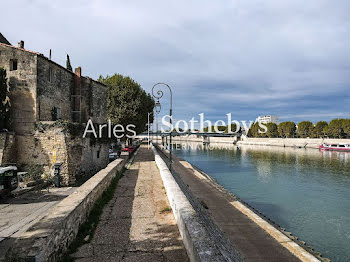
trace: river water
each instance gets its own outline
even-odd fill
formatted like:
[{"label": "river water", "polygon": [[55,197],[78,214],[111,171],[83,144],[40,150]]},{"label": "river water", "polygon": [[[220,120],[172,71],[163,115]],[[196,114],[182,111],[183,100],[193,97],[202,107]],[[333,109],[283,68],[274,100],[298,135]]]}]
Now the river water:
[{"label": "river water", "polygon": [[314,149],[306,149],[259,146],[243,146],[239,148],[229,145],[214,145],[204,146],[198,142],[188,144],[179,144],[174,147],[174,153],[201,169],[216,180],[217,182],[284,228],[333,261],[350,261],[350,153],[340,152],[324,152]]}]

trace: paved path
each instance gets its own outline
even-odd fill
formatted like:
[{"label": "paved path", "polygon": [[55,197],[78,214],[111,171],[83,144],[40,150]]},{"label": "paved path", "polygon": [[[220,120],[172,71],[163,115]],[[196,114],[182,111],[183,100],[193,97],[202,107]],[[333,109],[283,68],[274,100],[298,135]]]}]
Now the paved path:
[{"label": "paved path", "polygon": [[94,236],[90,243],[84,245],[73,256],[78,262],[101,261],[176,261],[187,262],[188,258],[181,239],[173,214],[167,209],[170,208],[159,172],[154,161],[154,156],[152,151],[147,149],[147,146],[142,145],[137,154],[133,163],[130,168],[120,180],[114,197],[104,209],[101,219],[98,225]]},{"label": "paved path", "polygon": [[15,197],[11,197],[4,199],[0,199],[0,262],[4,259],[3,257],[6,252],[13,243],[16,237],[20,236],[24,232],[31,226],[38,221],[45,215],[48,213],[49,209],[56,205],[60,201],[73,192],[76,188],[69,187],[64,188],[51,188],[49,193],[45,190],[28,192],[22,195]]}]

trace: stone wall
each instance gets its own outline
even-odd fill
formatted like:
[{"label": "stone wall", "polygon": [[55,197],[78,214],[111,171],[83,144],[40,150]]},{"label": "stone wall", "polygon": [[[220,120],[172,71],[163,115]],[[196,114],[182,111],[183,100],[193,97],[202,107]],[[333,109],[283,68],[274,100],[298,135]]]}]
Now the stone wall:
[{"label": "stone wall", "polygon": [[[23,49],[18,48],[2,44],[0,44],[0,66],[6,69],[10,89],[11,115],[11,127],[16,133],[21,134],[32,131],[36,120],[37,111],[36,102],[37,63],[37,58],[38,54],[33,52],[29,52]],[[17,70],[11,70],[11,60],[17,60]]]},{"label": "stone wall", "polygon": [[75,238],[78,232],[80,226],[86,219],[93,207],[96,201],[108,187],[115,176],[117,171],[122,169],[126,160],[118,159],[111,163],[104,169],[100,171],[81,186],[73,193],[51,209],[49,213],[20,236],[16,241],[10,252],[7,256],[7,261],[58,261]]},{"label": "stone wall", "polygon": [[107,119],[107,87],[104,85],[98,82],[91,79],[90,80],[92,83],[92,98],[91,113],[90,115],[93,122],[96,123],[100,124],[102,123],[106,123]]},{"label": "stone wall", "polygon": [[350,144],[350,139],[329,139],[299,138],[248,138],[246,137],[237,143],[237,145],[259,145],[270,146],[291,147],[314,148],[318,149],[321,144],[324,143],[330,143],[328,144],[335,143],[335,144],[342,143],[346,143]]},{"label": "stone wall", "polygon": [[18,149],[17,160],[17,164],[21,169],[26,170],[34,165],[40,165],[44,167],[44,172],[53,174],[55,163],[62,163],[61,168],[61,181],[63,185],[74,185],[77,179],[84,179],[89,177],[98,171],[107,166],[109,160],[108,155],[109,144],[97,141],[93,141],[89,138],[82,138],[82,134],[73,136],[62,129],[58,127],[52,127],[41,131],[37,131],[32,135],[20,135],[16,136],[16,140]]},{"label": "stone wall", "polygon": [[61,119],[67,120],[71,120],[72,116],[71,109],[71,97],[73,85],[74,73],[68,70],[48,59],[42,56],[38,56],[37,69],[38,76],[37,89],[37,98],[38,116],[37,121],[50,121],[54,120],[52,116],[52,110],[55,106],[60,109]]},{"label": "stone wall", "polygon": [[2,132],[4,133],[0,133],[0,165],[2,165],[16,163],[16,153],[15,138],[15,134],[10,132]]},{"label": "stone wall", "polygon": [[[106,107],[107,101],[106,86],[89,78],[81,76],[81,68],[76,69],[76,74],[40,54],[16,47],[0,43],[0,66],[6,68],[10,87],[11,111],[11,128],[16,134],[16,142],[10,145],[8,152],[17,151],[6,161],[13,160],[21,167],[26,168],[32,165],[42,165],[46,173],[52,173],[54,163],[62,163],[61,172],[64,184],[74,184],[77,178],[87,177],[108,165],[108,143],[102,143],[82,138],[82,133],[77,136],[72,136],[56,128],[40,131],[36,130],[36,125],[56,120],[54,108],[59,110],[59,118],[68,122],[77,121],[85,123],[91,118],[95,124],[106,123],[107,111]],[[73,110],[81,110],[81,117],[73,118]],[[11,64],[13,60],[17,60],[17,70],[11,70]],[[6,139],[2,143],[0,137],[0,144],[7,148]],[[78,95],[77,100],[71,95]]]},{"label": "stone wall", "polygon": [[[189,136],[176,136],[172,138],[172,142],[198,142],[221,143],[227,144],[248,145],[254,145],[273,146],[288,147],[292,147],[313,148],[318,149],[321,144],[324,143],[332,144],[345,143],[350,144],[350,139],[333,139],[325,138],[327,139],[301,138],[252,138],[242,137],[241,141],[237,140],[237,137],[208,137],[203,140],[203,136],[191,135]],[[152,138],[159,143],[161,142],[161,138],[158,135],[158,141],[156,137]],[[165,138],[163,138],[163,142],[165,142]],[[169,142],[169,136],[168,138],[168,144]]]},{"label": "stone wall", "polygon": [[107,119],[107,87],[101,83],[98,82],[90,78],[82,77],[81,80],[82,104],[82,122],[87,122],[88,119],[91,119],[95,123],[99,124],[106,123]]}]

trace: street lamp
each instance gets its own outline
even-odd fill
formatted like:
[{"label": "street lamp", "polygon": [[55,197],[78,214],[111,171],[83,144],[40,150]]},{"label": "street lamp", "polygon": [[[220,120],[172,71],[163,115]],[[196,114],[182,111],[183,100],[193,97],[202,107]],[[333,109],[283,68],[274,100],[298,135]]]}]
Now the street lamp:
[{"label": "street lamp", "polygon": [[[154,90],[158,86],[165,86],[169,89],[170,95],[170,115],[169,113],[170,119],[170,123],[172,127],[172,91],[169,85],[164,83],[156,83],[152,88],[152,93],[153,97],[157,99],[157,101],[159,104],[160,106],[159,99],[163,97],[163,91],[160,89],[157,90],[155,94]],[[169,168],[171,172],[172,160],[172,130],[170,130],[170,168]]]}]

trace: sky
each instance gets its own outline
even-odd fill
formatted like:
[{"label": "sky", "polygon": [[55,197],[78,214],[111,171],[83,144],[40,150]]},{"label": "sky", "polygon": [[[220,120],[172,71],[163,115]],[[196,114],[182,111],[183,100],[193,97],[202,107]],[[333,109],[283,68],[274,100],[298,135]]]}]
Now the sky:
[{"label": "sky", "polygon": [[[172,87],[174,118],[188,120],[194,117],[199,120],[198,113],[204,113],[206,119],[214,121],[219,119],[226,120],[226,113],[232,113],[232,120],[255,120],[257,116],[270,114],[279,116],[281,121],[315,121],[350,117],[350,15],[350,0],[247,0],[223,1],[202,0],[198,1],[180,0],[173,1],[155,0],[142,1],[98,0],[89,1],[23,0],[11,1],[1,0],[0,32],[15,46],[19,40],[24,40],[26,49],[39,52],[47,56],[52,48],[52,59],[64,66],[68,53],[73,67],[82,66],[83,75],[96,79],[100,75],[110,75],[117,73],[130,76],[149,93],[156,82],[165,82]],[[162,116],[169,111],[169,95],[165,89],[162,101]]]}]

